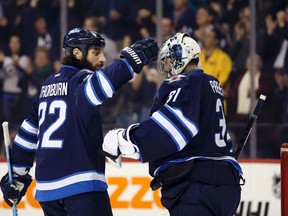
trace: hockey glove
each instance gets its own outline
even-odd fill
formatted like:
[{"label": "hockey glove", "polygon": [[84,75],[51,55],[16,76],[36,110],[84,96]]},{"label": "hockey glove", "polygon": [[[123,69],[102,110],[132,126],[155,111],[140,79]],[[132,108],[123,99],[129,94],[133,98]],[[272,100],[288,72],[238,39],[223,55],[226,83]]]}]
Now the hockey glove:
[{"label": "hockey glove", "polygon": [[1,180],[0,184],[3,195],[3,197],[6,203],[11,207],[13,206],[13,202],[14,203],[17,205],[21,200],[24,195],[25,195],[28,188],[32,181],[32,177],[28,174],[21,176],[17,175],[19,174],[13,173],[13,184],[10,184],[9,181],[9,177],[7,173]]},{"label": "hockey glove", "polygon": [[158,56],[159,48],[156,41],[155,40],[151,38],[147,38],[136,42],[132,45],[123,49],[120,56],[121,58],[125,58],[133,69],[134,72],[139,74],[143,67],[153,61],[156,61]]},{"label": "hockey glove", "polygon": [[108,131],[109,132],[105,135],[104,140],[102,147],[102,152],[106,157],[109,163],[110,163],[117,168],[121,168],[122,167],[121,160],[121,154],[119,148],[118,137],[118,133],[121,133],[124,129],[122,128],[120,129],[115,129]]},{"label": "hockey glove", "polygon": [[121,163],[121,157],[123,157],[135,159],[139,159],[140,157],[139,150],[137,146],[131,142],[130,137],[130,133],[133,129],[137,128],[139,124],[132,124],[126,129],[121,128],[119,129],[114,129],[109,131],[104,138],[104,140],[102,148],[104,152],[105,156],[107,156],[108,161],[114,166],[118,168],[121,168],[122,164]]}]

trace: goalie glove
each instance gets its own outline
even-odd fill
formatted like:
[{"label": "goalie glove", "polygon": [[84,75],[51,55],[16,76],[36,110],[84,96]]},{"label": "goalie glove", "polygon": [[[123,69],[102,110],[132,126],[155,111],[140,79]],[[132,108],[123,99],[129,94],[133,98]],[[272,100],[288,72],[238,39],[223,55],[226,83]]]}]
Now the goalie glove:
[{"label": "goalie glove", "polygon": [[11,208],[15,202],[16,206],[21,200],[24,195],[25,195],[28,188],[32,181],[32,177],[28,174],[21,176],[15,173],[13,173],[13,184],[11,184],[9,183],[9,179],[8,172],[1,180],[0,184],[3,195],[3,197],[6,203],[7,203]]},{"label": "goalie glove", "polygon": [[140,157],[139,150],[137,146],[131,142],[130,135],[131,131],[139,126],[139,124],[132,124],[126,129],[122,128],[110,130],[105,136],[102,148],[105,156],[106,156],[109,162],[114,166],[118,168],[121,168],[122,164],[121,163],[121,157],[123,157],[135,159],[139,159]]},{"label": "goalie glove", "polygon": [[129,47],[124,48],[121,52],[121,53],[120,57],[126,59],[132,68],[134,72],[139,74],[143,67],[143,66],[147,65],[151,62],[157,60],[159,49],[157,42],[153,39],[152,38],[148,38],[136,42]]}]

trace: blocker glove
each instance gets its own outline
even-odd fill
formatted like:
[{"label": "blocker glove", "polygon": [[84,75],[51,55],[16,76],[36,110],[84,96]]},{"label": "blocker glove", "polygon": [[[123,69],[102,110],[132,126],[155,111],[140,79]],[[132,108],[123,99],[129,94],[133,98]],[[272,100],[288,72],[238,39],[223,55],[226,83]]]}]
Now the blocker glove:
[{"label": "blocker glove", "polygon": [[116,129],[111,130],[105,135],[104,140],[102,147],[104,154],[112,165],[118,168],[121,168],[122,164],[121,163],[121,157],[123,157],[135,159],[139,159],[140,155],[138,147],[134,144],[132,142],[130,138],[130,133],[131,131],[139,126],[138,122],[137,124],[133,124],[131,125],[126,129],[122,128]]},{"label": "blocker glove", "polygon": [[32,177],[28,174],[21,176],[15,173],[13,173],[13,184],[11,184],[9,183],[9,179],[8,172],[1,180],[0,184],[4,199],[7,204],[12,207],[14,202],[17,205],[21,200],[24,195],[25,195],[28,188],[32,181]]},{"label": "blocker glove", "polygon": [[136,42],[129,47],[124,48],[121,52],[121,53],[120,57],[126,59],[132,68],[135,73],[140,73],[141,69],[142,70],[143,66],[147,65],[152,62],[157,60],[159,49],[157,42],[153,39],[152,38],[148,38]]}]

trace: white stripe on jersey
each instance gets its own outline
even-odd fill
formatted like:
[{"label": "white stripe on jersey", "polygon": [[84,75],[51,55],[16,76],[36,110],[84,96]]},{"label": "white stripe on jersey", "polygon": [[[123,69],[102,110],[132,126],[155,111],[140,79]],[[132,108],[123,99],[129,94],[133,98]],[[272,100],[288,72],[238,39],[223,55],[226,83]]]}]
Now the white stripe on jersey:
[{"label": "white stripe on jersey", "polygon": [[24,139],[18,135],[17,134],[14,140],[15,143],[16,141],[16,145],[17,143],[20,147],[22,146],[24,148],[31,150],[36,150],[37,148],[37,144],[32,142],[30,142]]},{"label": "white stripe on jersey", "polygon": [[102,104],[102,102],[97,95],[94,89],[91,78],[92,78],[93,74],[92,77],[91,75],[87,81],[85,88],[85,94],[88,100],[92,105],[96,106]]},{"label": "white stripe on jersey", "polygon": [[152,119],[165,130],[178,146],[178,150],[180,150],[185,147],[185,146],[187,143],[185,137],[182,135],[177,127],[173,125],[171,121],[169,121],[165,115],[159,111],[152,113]]},{"label": "white stripe on jersey", "polygon": [[102,72],[98,71],[97,73],[96,71],[97,78],[98,76],[100,83],[99,81],[101,89],[106,98],[111,98],[114,93],[115,92],[109,80]]},{"label": "white stripe on jersey", "polygon": [[28,122],[26,118],[22,123],[21,127],[22,127],[24,131],[28,133],[33,135],[37,135],[38,131],[38,129],[32,125],[30,125],[32,124]]},{"label": "white stripe on jersey", "polygon": [[168,104],[163,105],[176,116],[183,125],[189,132],[192,136],[193,137],[197,134],[199,130],[198,129],[192,121],[184,116],[181,110],[170,107]]},{"label": "white stripe on jersey", "polygon": [[53,190],[65,187],[66,186],[80,182],[89,181],[99,180],[105,182],[106,182],[105,176],[102,174],[98,174],[97,172],[93,171],[94,172],[90,171],[89,172],[74,174],[76,175],[69,176],[63,179],[63,178],[53,181],[37,181],[36,184],[36,189],[40,191],[46,191]]}]

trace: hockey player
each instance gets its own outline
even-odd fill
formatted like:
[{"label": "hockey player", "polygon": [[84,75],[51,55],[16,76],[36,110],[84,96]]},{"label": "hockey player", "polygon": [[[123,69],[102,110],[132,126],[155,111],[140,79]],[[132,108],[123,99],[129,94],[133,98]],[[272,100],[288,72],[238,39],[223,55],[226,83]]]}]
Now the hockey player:
[{"label": "hockey player", "polygon": [[200,46],[186,33],[178,33],[165,42],[160,54],[161,69],[167,78],[157,92],[151,111],[151,117],[143,122],[131,125],[126,129],[121,128],[109,131],[104,138],[103,150],[117,166],[121,168],[121,157],[139,158],[143,162],[149,162],[149,172],[153,179],[150,186],[154,190],[161,187],[161,202],[169,211],[171,216],[203,215],[208,216],[231,216],[235,213],[240,200],[240,178],[242,174],[241,168],[235,158],[231,140],[226,125],[223,107],[223,93],[218,80],[197,68],[199,62]]},{"label": "hockey player", "polygon": [[36,192],[35,199],[39,201],[45,216],[81,216],[85,215],[102,216],[111,216],[112,212],[107,191],[107,184],[105,178],[105,156],[96,152],[101,147],[103,139],[100,116],[100,110],[101,104],[123,85],[133,78],[133,71],[139,73],[144,65],[157,59],[159,49],[156,42],[152,39],[141,40],[121,51],[121,58],[102,70],[105,60],[103,53],[106,41],[96,32],[75,28],[66,35],[63,42],[63,46],[65,53],[60,71],[52,75],[44,81],[39,95],[33,103],[33,108],[28,118],[24,120],[14,141],[11,152],[12,163],[13,167],[14,185],[9,185],[7,173],[2,179],[0,184],[5,200],[11,207],[13,203],[18,204],[25,193],[32,180],[28,173],[36,156]]}]

